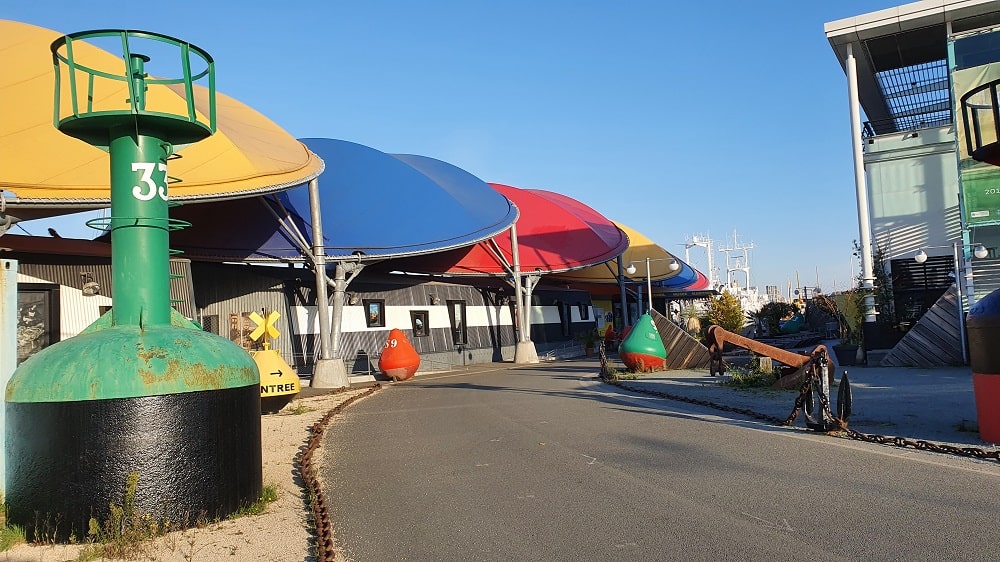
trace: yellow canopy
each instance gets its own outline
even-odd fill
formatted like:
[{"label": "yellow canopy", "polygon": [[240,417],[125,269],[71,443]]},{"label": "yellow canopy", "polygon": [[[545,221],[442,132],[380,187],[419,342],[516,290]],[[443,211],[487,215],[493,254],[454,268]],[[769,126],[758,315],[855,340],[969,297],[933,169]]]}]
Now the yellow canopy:
[{"label": "yellow canopy", "polygon": [[[6,190],[7,213],[23,220],[61,214],[85,208],[107,207],[110,203],[110,166],[108,153],[62,133],[53,126],[54,71],[50,44],[63,34],[24,23],[0,20],[0,190]],[[322,173],[323,162],[287,132],[252,108],[220,93],[217,97],[217,134],[178,151],[182,158],[170,162],[169,174],[182,180],[170,185],[170,198],[180,200],[218,200],[277,191],[306,182]],[[203,107],[206,96],[203,87],[196,95],[197,107]],[[117,57],[91,46],[97,57]]]},{"label": "yellow canopy", "polygon": [[[620,223],[612,221],[621,230],[627,234],[629,241],[629,246],[622,256],[623,266],[627,268],[630,263],[635,263],[636,271],[632,276],[625,272],[625,278],[632,282],[646,282],[646,257],[650,257],[650,276],[653,282],[660,281],[674,277],[681,272],[681,267],[672,272],[669,267],[670,260],[677,258],[635,230]],[[551,276],[554,280],[576,283],[617,283],[618,267],[618,259],[613,259],[605,263],[571,271],[555,274]]]}]

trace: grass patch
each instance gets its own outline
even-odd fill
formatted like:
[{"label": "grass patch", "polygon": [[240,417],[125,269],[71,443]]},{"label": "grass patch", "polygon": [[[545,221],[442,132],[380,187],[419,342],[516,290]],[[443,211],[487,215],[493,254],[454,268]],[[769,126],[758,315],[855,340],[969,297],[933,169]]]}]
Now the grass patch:
[{"label": "grass patch", "polygon": [[313,409],[300,402],[293,407],[285,409],[283,413],[287,415],[300,415],[309,412],[313,411]]},{"label": "grass patch", "polygon": [[731,367],[728,371],[731,379],[721,381],[719,385],[734,388],[770,388],[776,380],[774,375],[769,373],[737,367]]},{"label": "grass patch", "polygon": [[229,518],[232,519],[240,517],[251,516],[262,514],[266,509],[268,504],[272,503],[278,499],[278,488],[276,484],[267,484],[262,489],[261,497],[254,502],[234,512]]},{"label": "grass patch", "polygon": [[611,369],[610,371],[601,373],[600,378],[607,382],[612,383],[624,380],[635,380],[640,379],[641,373],[635,373],[627,371],[623,371],[615,369]]},{"label": "grass patch", "polygon": [[150,514],[143,514],[136,510],[135,501],[139,477],[138,472],[131,472],[126,479],[126,486],[122,505],[109,504],[110,514],[102,525],[96,518],[90,518],[87,538],[92,544],[92,548],[88,548],[82,554],[91,554],[111,558],[134,559],[144,552],[145,542],[171,531],[171,521],[159,522]]},{"label": "grass patch", "polygon": [[25,543],[26,539],[24,531],[22,527],[15,525],[9,525],[4,524],[0,529],[0,551],[6,551],[19,544]]},{"label": "grass patch", "polygon": [[3,499],[3,495],[0,495],[0,552],[9,550],[15,546],[26,542],[26,537],[23,527],[16,525],[8,524],[6,516],[6,504]]}]

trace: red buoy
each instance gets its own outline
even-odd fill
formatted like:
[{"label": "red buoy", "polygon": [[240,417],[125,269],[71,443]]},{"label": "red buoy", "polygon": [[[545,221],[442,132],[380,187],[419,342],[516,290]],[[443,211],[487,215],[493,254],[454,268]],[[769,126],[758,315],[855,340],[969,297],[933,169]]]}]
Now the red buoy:
[{"label": "red buoy", "polygon": [[379,369],[387,376],[397,381],[406,380],[412,377],[420,366],[420,356],[400,329],[391,329],[379,360]]}]

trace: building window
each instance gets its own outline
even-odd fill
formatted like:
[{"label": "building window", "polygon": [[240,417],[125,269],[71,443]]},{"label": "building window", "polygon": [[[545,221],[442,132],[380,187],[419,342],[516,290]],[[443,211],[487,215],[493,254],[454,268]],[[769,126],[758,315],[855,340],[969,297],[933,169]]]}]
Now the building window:
[{"label": "building window", "polygon": [[453,341],[454,345],[463,345],[467,343],[466,306],[466,302],[457,300],[448,300],[447,304]]},{"label": "building window", "polygon": [[423,337],[429,335],[429,331],[428,318],[429,318],[428,311],[424,310],[418,311],[410,311],[412,329],[414,337]]},{"label": "building window", "polygon": [[588,304],[584,303],[578,303],[579,314],[582,321],[590,320],[589,312],[589,308]]},{"label": "building window", "polygon": [[17,302],[17,364],[21,363],[39,351],[59,341],[60,337],[59,294],[59,286],[54,284],[22,283],[18,285]]},{"label": "building window", "polygon": [[381,299],[363,299],[363,306],[366,316],[366,323],[368,328],[377,327],[385,327],[385,302]]}]

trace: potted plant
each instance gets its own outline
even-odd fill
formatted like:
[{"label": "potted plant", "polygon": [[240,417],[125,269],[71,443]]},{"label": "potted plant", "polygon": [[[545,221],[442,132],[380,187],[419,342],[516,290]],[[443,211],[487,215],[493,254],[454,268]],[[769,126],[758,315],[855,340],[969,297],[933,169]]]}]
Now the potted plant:
[{"label": "potted plant", "polygon": [[833,346],[833,352],[838,366],[852,366],[857,364],[861,337],[861,313],[862,307],[860,301],[863,297],[862,291],[858,289],[852,289],[837,296],[837,300],[830,299],[824,295],[823,302],[829,313],[837,319],[839,342]]},{"label": "potted plant", "polygon": [[586,356],[593,356],[596,343],[602,338],[596,329],[593,330],[584,331],[577,334],[577,339],[584,347]]}]

